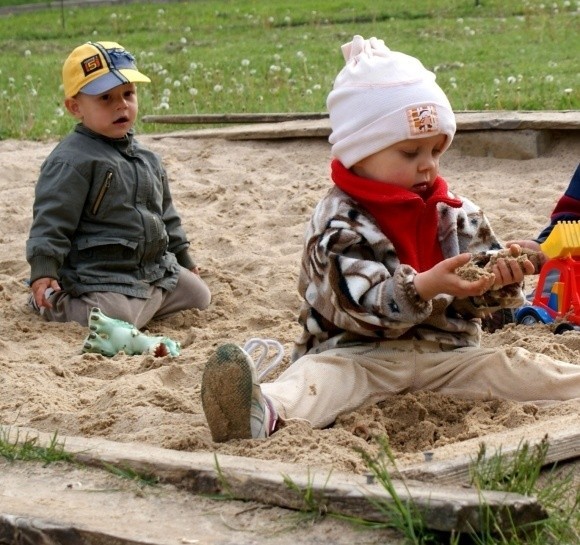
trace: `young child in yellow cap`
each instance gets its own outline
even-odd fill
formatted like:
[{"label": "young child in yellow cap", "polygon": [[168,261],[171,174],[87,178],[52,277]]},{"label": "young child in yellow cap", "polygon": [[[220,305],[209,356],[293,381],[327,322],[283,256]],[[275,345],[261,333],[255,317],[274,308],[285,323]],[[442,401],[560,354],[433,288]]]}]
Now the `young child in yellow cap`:
[{"label": "young child in yellow cap", "polygon": [[[291,365],[274,381],[260,383],[252,356],[256,343],[244,349],[234,344],[221,345],[209,359],[204,370],[201,393],[205,415],[214,441],[220,442],[238,438],[266,438],[274,432],[279,421],[302,418],[318,429],[331,425],[338,415],[401,393],[430,390],[465,398],[498,398],[541,403],[580,398],[580,366],[528,352],[525,348],[481,348],[481,315],[506,306],[518,306],[523,303],[522,280],[535,269],[530,260],[499,259],[490,276],[469,282],[456,272],[473,254],[502,248],[482,210],[468,199],[452,192],[439,171],[439,160],[452,141],[457,125],[449,102],[432,74],[416,58],[388,49],[382,40],[357,36],[342,48],[347,63],[337,77],[327,102],[332,132],[331,188],[317,205],[307,227],[299,283],[303,303],[299,318],[304,331],[296,343]],[[522,248],[514,245],[511,255],[518,256]]]},{"label": "young child in yellow cap", "polygon": [[159,157],[135,141],[133,127],[138,114],[137,84],[151,81],[137,69],[134,57],[116,42],[88,42],[74,49],[65,61],[62,70],[66,109],[78,122],[71,134],[58,144],[42,164],[35,194],[32,224],[26,248],[27,259],[31,268],[31,289],[30,306],[50,321],[75,321],[86,326],[91,308],[97,307],[107,316],[131,323],[140,328],[153,318],[192,308],[205,309],[210,303],[210,292],[188,250],[190,244],[182,227],[180,217],[173,204],[166,172]]}]

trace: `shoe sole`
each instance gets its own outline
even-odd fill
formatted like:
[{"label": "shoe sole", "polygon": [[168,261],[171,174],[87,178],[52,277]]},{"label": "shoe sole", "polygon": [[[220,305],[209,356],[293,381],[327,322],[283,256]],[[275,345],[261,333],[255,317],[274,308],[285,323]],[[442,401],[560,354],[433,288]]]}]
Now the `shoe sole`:
[{"label": "shoe sole", "polygon": [[232,344],[226,344],[219,347],[215,353],[210,357],[205,367],[202,379],[201,392],[202,405],[211,433],[214,442],[224,442],[234,439],[251,439],[252,435],[250,422],[253,380],[251,364],[247,361],[247,356],[239,346]]}]

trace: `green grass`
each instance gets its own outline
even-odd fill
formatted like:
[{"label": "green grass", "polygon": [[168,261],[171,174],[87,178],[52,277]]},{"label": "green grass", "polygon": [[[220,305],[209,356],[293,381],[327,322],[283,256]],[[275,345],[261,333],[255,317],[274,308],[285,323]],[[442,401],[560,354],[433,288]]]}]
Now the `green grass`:
[{"label": "green grass", "polygon": [[548,513],[548,518],[523,529],[513,528],[509,535],[503,534],[498,530],[492,516],[489,520],[489,528],[475,537],[474,543],[484,545],[492,545],[496,544],[515,545],[527,543],[535,545],[554,545],[580,542],[580,489],[574,486],[573,471],[560,472],[556,465],[544,468],[549,446],[547,435],[541,442],[532,447],[526,442],[521,443],[513,456],[506,456],[500,450],[491,455],[487,455],[485,444],[481,445],[478,455],[471,468],[471,482],[479,490],[491,490],[518,493],[524,495],[535,496]]},{"label": "green grass", "polygon": [[18,430],[11,437],[10,428],[0,427],[0,457],[4,458],[9,461],[40,461],[47,465],[54,462],[61,461],[70,462],[74,459],[72,455],[64,450],[64,443],[57,442],[57,433],[53,434],[48,444],[45,447],[39,444],[38,437],[26,434],[23,438]]},{"label": "green grass", "polygon": [[470,534],[435,532],[428,529],[413,503],[404,501],[397,493],[392,478],[402,478],[386,437],[378,439],[380,447],[378,455],[361,452],[364,460],[371,473],[392,497],[392,503],[382,502],[368,498],[370,502],[383,511],[385,516],[385,525],[397,529],[407,543],[418,545],[437,544],[457,545],[463,543],[482,545],[556,545],[580,542],[580,491],[574,485],[573,473],[557,471],[556,465],[546,468],[546,461],[549,445],[547,437],[533,447],[523,441],[512,455],[505,455],[500,450],[492,454],[487,454],[485,444],[481,445],[478,455],[470,467],[471,485],[479,491],[490,490],[510,492],[528,496],[535,496],[548,513],[548,517],[525,527],[516,527],[513,523],[508,532],[501,529],[492,512],[482,503],[483,528]]},{"label": "green grass", "polygon": [[[69,131],[74,121],[63,111],[60,72],[63,60],[74,47],[88,40],[116,40],[136,55],[139,67],[153,82],[139,87],[140,115],[195,113],[289,112],[324,111],[326,97],[343,62],[339,48],[355,34],[382,37],[390,48],[418,56],[427,67],[435,71],[455,110],[507,109],[538,110],[580,109],[580,101],[577,53],[580,49],[577,0],[549,2],[538,0],[483,0],[478,8],[473,0],[393,0],[371,3],[361,0],[321,0],[313,6],[310,0],[278,0],[266,3],[253,0],[198,0],[191,2],[120,4],[86,8],[45,9],[0,16],[0,138],[23,138],[38,139],[62,136]],[[180,129],[184,126],[139,123],[139,132],[155,132]],[[0,6],[20,3],[1,1]]]},{"label": "green grass", "polygon": [[502,454],[501,449],[489,455],[484,443],[470,468],[471,487],[479,491],[501,491],[536,497],[549,515],[545,519],[518,527],[512,522],[510,526],[495,519],[495,515],[482,498],[480,507],[482,515],[480,530],[470,532],[450,532],[436,531],[428,528],[421,513],[412,500],[402,498],[395,483],[400,481],[406,489],[406,482],[398,467],[387,437],[378,437],[378,453],[372,454],[358,449],[369,471],[369,476],[389,494],[391,501],[386,501],[367,495],[367,500],[385,518],[382,522],[328,513],[324,493],[316,493],[309,478],[307,487],[302,488],[285,476],[284,483],[301,498],[303,503],[302,512],[310,514],[313,521],[325,516],[334,517],[368,529],[390,528],[396,531],[404,543],[416,545],[554,545],[580,543],[580,491],[574,484],[573,470],[563,471],[554,464],[550,467],[546,463],[549,446],[547,437],[533,447],[523,441],[511,455]]}]

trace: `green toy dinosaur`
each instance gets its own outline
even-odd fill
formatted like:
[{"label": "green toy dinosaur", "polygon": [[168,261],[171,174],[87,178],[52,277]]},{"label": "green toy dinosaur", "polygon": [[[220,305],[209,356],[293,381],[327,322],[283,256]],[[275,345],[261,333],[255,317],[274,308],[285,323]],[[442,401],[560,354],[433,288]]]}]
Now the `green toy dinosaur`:
[{"label": "green toy dinosaur", "polygon": [[83,353],[97,353],[111,357],[121,351],[128,355],[149,354],[159,357],[168,355],[177,356],[180,352],[180,343],[163,336],[149,336],[139,331],[133,324],[106,316],[99,308],[93,307],[90,312],[89,321],[90,332],[84,342]]}]

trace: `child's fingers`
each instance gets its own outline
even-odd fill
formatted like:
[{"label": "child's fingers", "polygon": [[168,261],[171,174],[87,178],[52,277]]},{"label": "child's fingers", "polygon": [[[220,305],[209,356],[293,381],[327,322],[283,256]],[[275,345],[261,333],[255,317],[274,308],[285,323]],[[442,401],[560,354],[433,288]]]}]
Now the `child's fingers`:
[{"label": "child's fingers", "polygon": [[528,259],[519,261],[514,259],[499,259],[494,266],[493,270],[496,275],[496,281],[494,287],[497,289],[509,284],[520,283],[524,280],[524,276],[534,274],[535,268],[532,262]]}]

